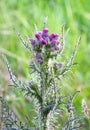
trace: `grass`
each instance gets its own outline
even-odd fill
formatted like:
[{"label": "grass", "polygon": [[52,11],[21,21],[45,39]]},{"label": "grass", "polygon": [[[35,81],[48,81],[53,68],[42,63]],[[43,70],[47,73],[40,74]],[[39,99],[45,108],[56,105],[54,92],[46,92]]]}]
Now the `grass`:
[{"label": "grass", "polygon": [[[89,101],[90,99],[90,68],[90,62],[89,58],[90,52],[90,33],[89,29],[90,25],[90,1],[88,0],[74,0],[76,1],[70,0],[36,0],[37,1],[31,0],[25,0],[27,1],[21,0],[22,1],[14,0],[8,0],[8,2],[5,0],[1,0],[0,3],[0,13],[1,11],[0,20],[0,50],[6,54],[13,69],[16,75],[20,78],[25,77],[23,78],[29,77],[27,73],[28,69],[28,59],[30,56],[21,44],[18,38],[13,30],[14,27],[18,29],[24,38],[27,40],[27,37],[31,37],[34,33],[34,24],[36,24],[39,29],[42,29],[43,25],[43,20],[45,16],[48,16],[48,21],[47,25],[51,31],[52,32],[54,31],[59,33],[60,31],[61,26],[65,23],[65,32],[69,27],[70,29],[69,33],[67,37],[65,50],[67,55],[71,56],[70,55],[72,52],[74,46],[79,36],[81,36],[81,43],[78,50],[75,60],[78,64],[77,67],[73,67],[73,73],[71,73],[71,76],[66,75],[66,82],[64,82],[64,86],[66,90],[67,86],[69,90],[67,93],[69,93],[75,90],[79,89],[81,90],[80,94],[76,99],[75,103],[78,111],[79,111],[80,107],[78,106],[81,105],[81,101],[84,97],[86,99],[89,109],[90,107]],[[0,60],[0,87],[6,89],[2,89],[5,91],[6,95],[10,93],[10,95],[12,91],[8,92],[7,85],[5,77],[9,75],[6,73],[8,73],[2,60]],[[22,101],[22,96],[20,94],[21,106],[16,104],[18,113],[21,115],[25,112],[26,113],[31,104],[28,107],[28,102],[24,99],[24,97]],[[89,120],[86,120],[87,124],[87,126],[86,130],[90,130]],[[20,107],[22,106],[24,110],[21,112],[19,112],[19,107]],[[27,107],[25,108],[26,103]]]}]

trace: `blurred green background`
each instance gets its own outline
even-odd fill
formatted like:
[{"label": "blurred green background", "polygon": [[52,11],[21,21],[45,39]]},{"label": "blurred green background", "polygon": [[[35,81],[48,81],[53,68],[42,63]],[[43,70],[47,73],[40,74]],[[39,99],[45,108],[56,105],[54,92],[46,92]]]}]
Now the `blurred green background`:
[{"label": "blurred green background", "polygon": [[[75,101],[75,105],[78,112],[78,114],[81,110],[81,103],[82,99],[85,99],[89,108],[90,108],[90,54],[90,4],[90,0],[0,0],[0,51],[2,51],[8,58],[9,62],[17,77],[21,78],[19,79],[24,79],[28,78],[29,80],[28,67],[30,55],[23,46],[20,42],[13,29],[14,28],[15,28],[22,34],[23,38],[27,40],[27,37],[32,37],[35,31],[34,26],[35,23],[40,30],[41,30],[43,26],[43,21],[46,16],[48,16],[47,28],[48,27],[50,31],[50,32],[54,32],[59,33],[62,25],[65,24],[65,32],[68,28],[70,29],[69,33],[67,37],[65,48],[65,56],[71,57],[70,56],[73,50],[79,36],[81,36],[81,43],[78,50],[75,60],[75,62],[78,62],[78,66],[74,67],[72,73],[69,73],[66,77],[64,84],[63,82],[64,89],[68,88],[66,93],[70,94],[74,91],[77,90],[81,90],[80,94],[76,97]],[[12,108],[20,118],[24,117],[25,114],[28,114],[28,111],[32,111],[33,106],[30,102],[29,104],[29,99],[25,99],[22,94],[18,93],[17,91],[12,89],[12,87],[7,85],[7,84],[11,84],[9,78],[8,72],[6,68],[6,66],[1,58],[0,59],[0,94],[1,94],[6,97],[10,102]],[[90,130],[90,121],[87,119],[85,119],[86,123],[85,127],[82,129],[86,130]],[[12,105],[14,104],[15,106]]]}]

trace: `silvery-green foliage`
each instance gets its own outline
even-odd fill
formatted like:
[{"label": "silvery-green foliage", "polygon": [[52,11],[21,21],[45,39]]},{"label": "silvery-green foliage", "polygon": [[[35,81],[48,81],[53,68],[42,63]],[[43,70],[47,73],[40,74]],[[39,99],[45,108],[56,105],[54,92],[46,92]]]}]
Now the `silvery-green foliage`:
[{"label": "silvery-green foliage", "polygon": [[[61,128],[63,130],[75,130],[80,128],[79,120],[80,120],[84,117],[82,116],[78,116],[73,106],[73,100],[76,95],[78,91],[73,94],[66,96],[62,95],[62,93],[60,89],[59,81],[67,72],[71,70],[73,65],[75,65],[74,60],[74,58],[80,42],[80,37],[77,42],[74,50],[69,60],[58,62],[56,58],[61,57],[63,52],[65,40],[64,31],[64,27],[63,25],[61,31],[60,35],[59,35],[55,33],[49,34],[49,30],[47,29],[45,25],[45,20],[44,22],[44,27],[42,31],[37,31],[37,29],[36,28],[36,33],[34,38],[30,38],[29,40],[30,44],[24,41],[19,32],[15,29],[15,31],[22,43],[29,52],[32,53],[32,58],[31,62],[29,66],[32,71],[30,75],[30,79],[33,79],[28,82],[28,83],[20,81],[16,77],[13,73],[6,57],[1,52],[1,55],[5,62],[7,66],[10,76],[11,79],[15,88],[20,91],[26,96],[30,96],[31,97],[35,107],[36,115],[37,116],[33,117],[33,121],[32,121],[35,127],[25,128],[22,124],[21,126],[20,122],[18,126],[14,121],[12,127],[15,123],[15,128],[13,129],[13,128],[9,129],[8,126],[9,123],[3,120],[7,120],[7,117],[3,118],[1,118],[3,122],[7,128],[9,130],[14,130],[14,129],[18,130],[45,130],[57,130]],[[62,127],[58,120],[60,117],[61,112],[64,112],[69,117]],[[10,108],[6,107],[7,112],[8,114],[9,109]],[[3,102],[2,102],[2,104],[7,104]],[[2,100],[0,101],[5,101],[1,98]],[[9,115],[8,118],[9,120]]]},{"label": "silvery-green foliage", "polygon": [[0,105],[1,103],[0,112],[0,120],[2,121],[2,125],[0,124],[1,125],[1,129],[4,130],[31,130],[32,129],[33,130],[33,128],[28,128],[22,124],[22,123],[18,121],[15,115],[9,108],[7,104],[7,103],[4,98],[0,97]]}]

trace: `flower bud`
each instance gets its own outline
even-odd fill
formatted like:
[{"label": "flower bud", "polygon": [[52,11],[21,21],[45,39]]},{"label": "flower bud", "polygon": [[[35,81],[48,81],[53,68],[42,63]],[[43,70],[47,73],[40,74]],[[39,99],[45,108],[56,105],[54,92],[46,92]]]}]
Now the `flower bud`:
[{"label": "flower bud", "polygon": [[43,33],[48,33],[48,28],[44,28],[43,31]]},{"label": "flower bud", "polygon": [[47,43],[47,41],[43,39],[41,41],[42,45],[46,45]]},{"label": "flower bud", "polygon": [[32,45],[35,45],[36,43],[36,41],[32,38],[29,39]]},{"label": "flower bud", "polygon": [[35,34],[35,37],[39,40],[41,37],[42,32],[39,32]]},{"label": "flower bud", "polygon": [[42,32],[42,38],[46,40],[47,42],[49,38],[48,33],[48,28],[44,28]]},{"label": "flower bud", "polygon": [[38,63],[42,63],[43,61],[43,57],[42,59],[41,53],[36,53],[36,60]]},{"label": "flower bud", "polygon": [[54,33],[49,36],[50,41],[54,39],[55,40],[57,40],[59,36],[58,34],[54,34]]},{"label": "flower bud", "polygon": [[56,46],[55,45],[57,42],[57,40],[52,40],[50,45],[52,46]]}]

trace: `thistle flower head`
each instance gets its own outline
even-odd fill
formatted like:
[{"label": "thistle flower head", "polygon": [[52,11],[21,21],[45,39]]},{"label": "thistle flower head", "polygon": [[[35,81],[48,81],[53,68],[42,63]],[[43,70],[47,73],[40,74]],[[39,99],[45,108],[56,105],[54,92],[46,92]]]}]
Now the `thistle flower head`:
[{"label": "thistle flower head", "polygon": [[[36,61],[41,62],[45,59],[42,60],[42,59],[41,55],[43,55],[43,57],[48,57],[47,61],[52,57],[51,54],[52,53],[59,51],[61,48],[61,44],[59,43],[62,43],[58,40],[59,36],[59,35],[55,33],[49,34],[49,29],[48,28],[44,28],[42,31],[38,31],[35,35],[35,38],[30,38],[30,41],[33,47],[33,49],[36,55]],[[46,55],[49,54],[48,56]],[[40,54],[41,52],[42,54]]]},{"label": "thistle flower head", "polygon": [[32,38],[29,39],[32,45],[35,45],[36,43],[36,41]]},{"label": "thistle flower head", "polygon": [[59,36],[60,35],[54,33],[49,36],[50,41],[53,40],[57,40]]},{"label": "thistle flower head", "polygon": [[46,45],[47,43],[47,41],[43,39],[41,41],[42,45]]},{"label": "thistle flower head", "polygon": [[35,34],[35,37],[39,40],[41,37],[42,32],[39,32]]},{"label": "thistle flower head", "polygon": [[45,28],[42,30],[44,31],[42,32],[47,34],[49,32],[48,29],[49,28]]}]

